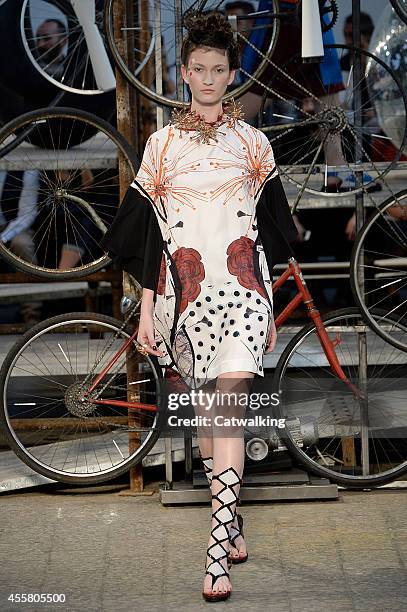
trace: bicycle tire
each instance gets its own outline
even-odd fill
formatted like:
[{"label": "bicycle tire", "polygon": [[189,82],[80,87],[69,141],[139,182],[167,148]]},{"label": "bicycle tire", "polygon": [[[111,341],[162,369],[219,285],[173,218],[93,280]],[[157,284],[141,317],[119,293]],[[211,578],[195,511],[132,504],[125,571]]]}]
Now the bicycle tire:
[{"label": "bicycle tire", "polygon": [[[141,462],[150,451],[159,437],[165,415],[165,403],[160,406],[154,417],[154,425],[141,448],[118,464],[100,472],[86,473],[79,473],[66,472],[46,464],[41,460],[33,455],[33,449],[28,450],[19,438],[11,424],[12,417],[9,419],[8,394],[17,393],[12,384],[13,368],[19,369],[26,374],[28,365],[23,368],[17,364],[25,349],[28,351],[30,344],[38,339],[48,331],[54,333],[65,324],[84,322],[89,325],[100,326],[111,334],[123,328],[123,323],[113,318],[95,313],[87,313],[79,312],[62,315],[51,318],[42,322],[23,335],[12,347],[5,360],[0,371],[0,423],[10,447],[24,463],[40,474],[57,481],[76,484],[100,483],[115,478],[128,471],[129,468]],[[155,358],[143,358],[151,370],[158,387],[158,397],[162,403],[162,396],[160,388],[162,381],[162,375],[160,367],[156,365]],[[39,386],[33,386],[37,391],[32,396],[32,400],[40,397]],[[131,330],[120,331],[121,336],[128,338],[131,334]],[[102,451],[96,460],[97,467],[104,456]],[[119,433],[115,430],[115,442],[120,442]],[[53,456],[58,454],[57,443],[50,441],[57,448],[53,452]],[[78,354],[76,355],[76,367],[79,372]],[[102,445],[93,452],[105,450]],[[29,359],[25,358],[22,365],[30,363]],[[50,382],[51,374],[47,374],[46,381]],[[78,429],[81,423],[77,423],[76,430],[79,434]],[[32,448],[44,448],[43,444]],[[85,454],[86,467],[88,467],[86,452]],[[49,404],[45,404],[49,413]],[[95,460],[89,452],[88,456]],[[46,448],[50,443],[44,443]],[[72,440],[71,447],[75,446]],[[89,433],[85,423],[86,432]],[[67,348],[62,344],[66,352]],[[66,398],[64,406],[66,409]],[[10,398],[10,407],[12,402]],[[126,448],[125,444],[122,449]]]},{"label": "bicycle tire", "polygon": [[[338,50],[361,54],[362,58],[364,55],[373,67],[376,63],[380,69],[384,71],[387,77],[393,80],[396,86],[402,104],[404,108],[404,115],[406,118],[399,146],[395,147],[396,151],[393,158],[386,167],[382,171],[378,170],[378,176],[363,184],[360,187],[352,186],[341,192],[339,191],[331,192],[323,190],[324,180],[324,164],[320,161],[316,160],[311,168],[321,167],[319,172],[321,175],[319,182],[320,187],[317,189],[311,186],[305,186],[304,190],[308,193],[316,194],[323,197],[332,198],[347,198],[353,194],[364,192],[378,182],[382,180],[393,168],[400,159],[407,144],[407,94],[398,76],[391,67],[378,57],[370,52],[360,48],[339,44],[330,44],[324,46],[325,49]],[[306,141],[302,142],[303,135],[301,131],[305,126],[300,127],[296,133],[295,128],[295,121],[287,128],[287,134],[292,132],[292,142],[296,141],[294,151],[298,151],[298,155],[309,154],[316,142],[315,131],[310,133],[309,142]],[[263,120],[264,108],[269,96],[273,96],[265,89],[259,113],[260,122],[259,127],[264,129]],[[289,170],[280,170],[289,182],[301,189],[302,183],[294,179]],[[300,160],[289,159],[284,163],[280,157],[279,162],[281,166],[299,166],[303,163],[303,156]],[[346,122],[346,126],[342,127],[340,134],[346,134],[344,127],[352,128],[352,133],[355,131],[352,127],[345,109],[342,113],[342,120]],[[289,155],[292,148],[291,140],[288,143],[283,141],[283,155]],[[290,64],[296,61],[299,67],[304,66],[299,55],[291,59],[282,68],[282,70]],[[268,85],[271,89],[275,88],[279,78],[281,79],[280,73],[276,72],[276,74]],[[299,83],[298,85],[298,93],[299,97],[309,94],[313,95],[311,91],[303,91]],[[278,145],[278,139],[283,138],[284,134],[277,131],[277,135],[274,139]],[[317,172],[310,169],[310,175],[315,179]],[[363,130],[360,130],[360,141],[362,144],[364,136]],[[288,100],[286,100],[283,95],[283,99],[292,106],[297,106]],[[288,81],[286,78],[283,82],[283,87],[287,86]],[[326,116],[328,108],[322,109]],[[344,155],[347,148],[343,145],[343,149]],[[335,107],[331,110],[335,115]],[[386,87],[386,94],[390,88]],[[350,168],[347,172],[352,174]],[[371,68],[369,74],[373,73]],[[309,117],[312,121],[313,116]],[[353,164],[352,160],[348,163]],[[302,118],[300,115],[300,123]]]},{"label": "bicycle tire", "polygon": [[48,106],[52,107],[58,105],[82,109],[110,121],[115,108],[115,91],[111,91],[92,96],[71,93],[65,92],[48,81],[32,64],[25,50],[20,34],[20,24],[22,0],[7,0],[0,8],[0,36],[2,43],[0,50],[0,82],[6,88],[2,98],[0,124],[4,123],[26,112]]},{"label": "bicycle tire", "polygon": [[[150,100],[167,107],[181,108],[185,107],[186,103],[182,101],[173,99],[157,93],[138,79],[133,74],[121,56],[116,44],[113,22],[114,4],[115,0],[106,0],[105,11],[105,27],[106,39],[116,66],[129,83],[133,86]],[[231,98],[238,98],[248,91],[252,85],[252,81],[249,79],[223,97],[225,102]],[[280,19],[274,19],[273,30],[265,56],[271,56],[273,52],[278,39],[280,23]],[[259,80],[268,64],[267,59],[262,60],[252,76]],[[279,12],[279,0],[272,0],[275,13]]]},{"label": "bicycle tire", "polygon": [[[21,40],[26,54],[32,65],[45,80],[61,90],[78,95],[100,95],[112,90],[112,88],[102,90],[95,87],[93,76],[90,77],[91,63],[86,55],[87,51],[80,48],[83,41],[83,37],[81,25],[69,0],[46,0],[46,6],[39,5],[33,7],[29,4],[30,0],[24,0],[21,7],[20,28]],[[35,57],[35,37],[31,25],[31,18],[36,24],[46,17],[52,7],[61,13],[60,19],[67,22],[68,40],[74,31],[76,38],[72,43],[68,42],[68,47],[65,62],[67,69],[60,77],[60,81],[40,67]],[[96,24],[103,23],[103,17],[98,18],[98,14],[103,14],[103,0],[97,0],[96,11]],[[75,60],[69,54],[72,50],[77,56]],[[85,81],[89,84],[85,89]],[[47,10],[47,4],[51,5]],[[92,83],[93,88],[89,88]],[[80,56],[80,62],[77,61]]]},{"label": "bicycle tire", "polygon": [[[102,133],[117,149],[121,153],[133,177],[137,174],[139,163],[133,149],[119,132],[107,122],[92,114],[81,110],[63,107],[48,109],[41,109],[24,114],[8,123],[0,129],[0,157],[2,157],[1,150],[1,145],[9,139],[17,132],[34,124],[39,125],[38,132],[28,134],[30,142],[48,142],[52,145],[54,140],[51,128],[49,134],[40,122],[48,120],[53,121],[64,121],[79,122],[78,136],[83,137],[85,143],[87,136],[84,131],[83,125],[88,126],[90,130],[89,135],[92,136],[97,133]],[[54,280],[80,278],[102,269],[110,263],[109,257],[105,254],[95,256],[95,260],[77,266],[73,268],[59,270],[55,268],[35,264],[20,257],[0,241],[0,255],[10,264],[23,272]],[[67,139],[71,139],[74,147],[77,143],[77,137],[72,128],[63,137]],[[71,140],[57,144],[65,144],[68,150]],[[113,208],[109,217],[110,223],[115,213]],[[55,148],[56,154],[61,149]]]},{"label": "bicycle tire", "polygon": [[404,23],[407,23],[407,3],[403,0],[390,0],[391,4],[393,7],[397,14]]},{"label": "bicycle tire", "polygon": [[[301,415],[310,418],[306,414],[307,410],[319,415],[321,421],[313,422],[312,428],[327,427],[328,435],[323,438],[329,440],[329,436],[333,436],[332,429],[338,427],[334,441],[349,437],[340,428],[346,428],[346,421],[349,417],[346,413],[345,408],[341,408],[342,404],[346,407],[346,401],[342,401],[340,396],[337,400],[339,407],[343,410],[343,414],[333,411],[331,415],[330,429],[326,424],[326,416],[322,417],[326,408],[335,398],[332,390],[323,384],[324,374],[320,359],[325,359],[327,364],[324,368],[331,370],[321,348],[321,353],[317,353],[306,347],[304,351],[306,363],[305,368],[311,368],[311,373],[308,377],[302,371],[301,365],[293,361],[291,367],[299,370],[299,375],[304,375],[305,381],[297,396],[291,391],[292,411],[301,410]],[[318,458],[326,452],[331,442],[325,442],[326,446],[321,448],[322,452],[317,453],[318,448],[314,444],[302,451],[299,442],[295,440],[295,435],[291,435],[287,427],[279,435],[293,458],[309,472],[321,477],[328,478],[333,482],[351,488],[377,487],[391,481],[407,472],[407,453],[402,464],[392,469],[376,474],[348,474],[340,472],[318,463],[308,455],[306,451],[312,453],[314,448]],[[308,340],[316,328],[312,322],[293,337],[284,350],[277,364],[274,379],[274,388],[281,398],[288,393],[287,373],[291,358],[295,357],[296,348]],[[348,308],[325,315],[322,319],[325,327],[344,319],[352,321],[362,319],[358,308]],[[318,413],[320,406],[315,396],[311,395],[311,384],[315,378],[317,391],[321,391],[322,410]],[[276,412],[280,418],[287,418],[286,408],[281,400]],[[387,423],[388,417],[383,408],[383,413],[378,416]],[[320,368],[321,377],[315,374],[316,368]],[[374,333],[368,325],[366,328],[370,334]],[[390,344],[385,342],[385,346],[395,350]],[[360,427],[360,424],[355,422],[352,427]],[[403,365],[407,362],[403,353]],[[348,359],[348,346],[345,354]],[[338,451],[338,447],[334,443],[335,450]],[[340,457],[335,457],[338,462]],[[374,455],[370,450],[370,456]],[[349,327],[351,333],[353,328]],[[370,416],[372,423],[374,419]],[[328,386],[330,380],[328,376]]]},{"label": "bicycle tire", "polygon": [[[383,215],[388,209],[397,204],[397,200],[402,201],[407,199],[407,188],[386,199],[374,212],[364,224],[356,236],[355,242],[352,250],[350,266],[350,278],[352,291],[355,299],[360,309],[362,316],[366,323],[372,327],[382,338],[401,350],[407,351],[407,335],[403,341],[396,338],[382,329],[372,314],[371,309],[366,302],[366,296],[364,292],[364,284],[359,283],[358,269],[360,264],[360,258],[371,251],[365,244],[371,230],[374,231],[375,224],[383,219],[385,219]],[[378,230],[384,240],[391,235],[391,224],[383,221],[384,231]],[[407,252],[406,243],[402,235],[397,232],[394,237],[396,246],[400,246],[404,242],[405,257],[407,257]],[[369,260],[366,267],[367,271],[373,273],[374,263]],[[385,298],[380,294],[373,299],[381,299],[381,309],[385,308],[383,302]],[[389,270],[389,264],[377,267],[382,269],[382,274]],[[386,248],[382,256],[390,257]],[[373,289],[369,288],[368,293],[371,300]],[[392,287],[397,287],[397,282],[392,281]],[[379,250],[375,253],[376,259],[379,254]],[[389,284],[383,280],[384,285]],[[389,277],[393,275],[389,271]],[[394,309],[394,303],[391,308]]]}]

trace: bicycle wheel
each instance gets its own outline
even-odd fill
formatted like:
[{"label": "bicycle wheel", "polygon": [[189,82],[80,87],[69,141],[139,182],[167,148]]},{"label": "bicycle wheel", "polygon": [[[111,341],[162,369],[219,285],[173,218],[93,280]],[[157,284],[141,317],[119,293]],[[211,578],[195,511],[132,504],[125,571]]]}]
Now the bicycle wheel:
[{"label": "bicycle wheel", "polygon": [[[10,446],[23,461],[38,473],[58,481],[74,483],[98,483],[118,476],[143,459],[153,447],[159,436],[164,412],[161,371],[150,357],[141,355],[135,348],[136,342],[121,355],[90,395],[93,400],[107,400],[105,405],[88,402],[83,394],[116,354],[131,333],[121,322],[106,316],[90,313],[71,313],[49,319],[36,326],[17,341],[7,356],[0,372],[1,422]],[[113,400],[127,401],[127,381],[126,360],[129,355],[135,356],[131,384],[132,401],[140,403],[146,408],[131,409],[108,403]]]},{"label": "bicycle wheel", "polygon": [[406,23],[407,23],[407,0],[390,0],[391,3],[394,9],[400,18]]},{"label": "bicycle wheel", "polygon": [[[330,85],[325,85],[321,70],[319,78],[299,56],[292,59],[280,70],[276,68],[275,73],[264,92],[259,116],[261,129],[267,134],[273,147],[282,172],[287,179],[297,187],[308,192],[328,197],[348,197],[361,191],[378,189],[377,183],[385,178],[399,160],[407,143],[407,97],[405,89],[395,71],[378,57],[364,50],[337,44],[325,46],[325,53],[336,53],[343,68],[345,90],[333,93]],[[360,55],[363,76],[357,83],[353,77],[353,67],[355,55]],[[355,125],[354,101],[360,95],[361,126]],[[338,189],[327,191],[328,176],[338,176]],[[356,186],[355,169],[363,169],[363,184]],[[359,146],[363,164],[355,165],[355,145]],[[390,150],[389,141],[394,145]]]},{"label": "bicycle wheel", "polygon": [[[125,14],[126,0],[106,0],[105,11],[105,29],[107,41],[116,65],[127,80],[150,100],[162,105],[172,107],[183,107],[185,103],[176,97],[176,79],[182,79],[179,72],[181,43],[184,35],[183,28],[183,17],[190,9],[203,11],[221,9],[223,3],[216,0],[186,0],[181,3],[176,0],[163,0],[158,3],[159,13],[156,20],[154,7],[156,3],[152,0],[143,3],[138,0],[133,0],[129,26],[120,36],[123,44],[117,44],[114,28],[114,13]],[[261,22],[260,17],[254,29],[265,30],[262,50],[265,55],[272,55],[278,37],[279,19],[271,16],[279,11],[278,0],[269,0],[271,14]],[[154,57],[156,41],[160,34],[162,42],[163,93],[158,93],[155,81]],[[223,99],[238,97],[247,91],[253,83],[249,80],[230,89]],[[259,79],[268,62],[262,59],[252,75]],[[125,52],[127,48],[134,49],[131,65],[126,61]],[[160,25],[160,33],[157,28],[157,21]],[[168,67],[169,73],[165,74]]]},{"label": "bicycle wheel", "polygon": [[394,330],[381,327],[381,321],[374,316],[374,308],[380,308],[386,316],[391,316],[404,328],[407,324],[407,189],[393,196],[390,197],[379,206],[357,234],[352,253],[350,271],[351,285],[354,296],[361,309],[364,320],[375,329],[375,331],[394,346],[407,352],[407,334],[395,334]]},{"label": "bicycle wheel", "polygon": [[[108,123],[88,113],[70,108],[40,109],[29,113],[10,122],[0,130],[0,155],[7,164],[8,170],[7,178],[8,192],[3,194],[3,207],[7,208],[8,219],[16,218],[18,212],[32,233],[32,245],[27,253],[17,252],[9,242],[0,242],[0,254],[12,265],[25,272],[52,278],[77,278],[96,271],[107,265],[110,261],[99,246],[100,240],[113,219],[120,203],[119,186],[119,156],[121,156],[131,177],[137,173],[138,163],[132,149],[121,135]],[[18,208],[23,196],[25,206]]]},{"label": "bicycle wheel", "polygon": [[[386,342],[364,323],[358,309],[342,309],[322,318],[329,337],[333,343],[338,361],[347,377],[364,396],[358,398],[348,384],[341,381],[331,368],[324,350],[319,341],[314,323],[305,327],[288,344],[278,362],[275,374],[275,389],[279,391],[280,403],[278,410],[280,418],[298,419],[307,433],[312,432],[312,436],[303,436],[287,427],[283,431],[284,442],[295,458],[311,472],[329,479],[339,484],[351,487],[366,487],[379,486],[407,472],[407,354]],[[381,325],[388,326],[405,333],[406,329],[397,322],[378,313]],[[358,350],[359,345],[362,352],[365,346],[366,371],[359,367]]]},{"label": "bicycle wheel", "polygon": [[54,85],[68,92],[84,95],[93,95],[109,91],[115,87],[115,78],[105,45],[103,29],[103,10],[104,0],[78,1],[72,3],[68,0],[24,0],[21,9],[20,29],[21,39],[27,56],[34,67],[42,76]]}]

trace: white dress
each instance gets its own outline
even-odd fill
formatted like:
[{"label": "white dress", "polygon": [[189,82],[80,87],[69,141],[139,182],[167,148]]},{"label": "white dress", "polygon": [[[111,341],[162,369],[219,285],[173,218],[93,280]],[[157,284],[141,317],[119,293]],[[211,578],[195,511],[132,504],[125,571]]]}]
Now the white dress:
[{"label": "white dress", "polygon": [[156,336],[165,355],[159,358],[159,363],[177,370],[191,388],[197,388],[224,372],[247,371],[263,376],[263,357],[272,315],[272,295],[270,274],[256,224],[256,204],[266,182],[277,175],[272,148],[266,136],[259,130],[238,119],[232,125],[225,123],[216,128],[217,142],[211,139],[210,144],[197,143],[193,130],[186,131],[170,124],[152,134],[148,139],[139,171],[131,186],[149,199],[153,207],[163,239],[163,250],[154,313]]}]

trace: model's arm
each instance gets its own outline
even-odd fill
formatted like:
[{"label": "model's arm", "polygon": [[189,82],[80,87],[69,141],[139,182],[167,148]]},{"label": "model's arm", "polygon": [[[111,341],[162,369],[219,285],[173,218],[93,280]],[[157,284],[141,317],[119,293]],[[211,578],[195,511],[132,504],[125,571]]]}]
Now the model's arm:
[{"label": "model's arm", "polygon": [[137,175],[128,189],[111,226],[103,239],[101,246],[109,255],[117,266],[123,269],[132,275],[143,289],[137,340],[142,344],[149,354],[161,356],[162,352],[156,349],[156,344],[154,334],[154,299],[158,284],[163,250],[163,238],[155,210],[155,202],[152,198],[153,194],[148,191],[151,181],[151,177],[157,174],[156,162],[157,144],[151,146],[153,135],[147,141],[140,166]]},{"label": "model's arm", "polygon": [[37,205],[39,185],[39,172],[34,170],[24,171],[23,178],[23,183],[18,205],[18,212],[16,218],[10,221],[0,236],[0,240],[4,242],[9,242],[19,234],[31,227],[37,215]]},{"label": "model's arm", "polygon": [[129,187],[125,197],[112,224],[104,238],[102,245],[117,266],[131,274],[143,289],[139,327],[137,339],[141,344],[146,344],[147,353],[162,356],[161,352],[151,347],[155,346],[153,317],[154,307],[154,296],[157,288],[163,248],[163,241],[161,232],[150,202],[145,198],[133,187]]}]

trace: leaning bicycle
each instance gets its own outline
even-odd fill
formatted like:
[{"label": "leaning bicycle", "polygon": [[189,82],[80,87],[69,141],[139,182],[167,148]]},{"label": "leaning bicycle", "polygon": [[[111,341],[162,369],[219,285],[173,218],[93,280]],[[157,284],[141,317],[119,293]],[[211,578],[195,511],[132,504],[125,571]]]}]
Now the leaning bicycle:
[{"label": "leaning bicycle", "polygon": [[401,350],[407,351],[407,335],[403,333],[395,333],[393,328],[389,329],[381,325],[374,313],[379,308],[385,317],[391,317],[400,324],[400,329],[407,327],[407,189],[393,194],[379,205],[368,218],[356,236],[351,258],[350,275],[352,290],[364,321],[374,329],[382,338]]},{"label": "leaning bicycle", "polygon": [[[49,319],[36,326],[19,339],[9,352],[0,372],[0,422],[10,446],[23,461],[36,471],[51,479],[78,484],[102,482],[118,476],[147,457],[166,427],[167,410],[166,391],[169,381],[185,391],[182,381],[173,370],[162,370],[155,357],[142,354],[137,338],[139,304],[134,302],[124,322],[103,315],[90,313],[71,313]],[[275,430],[269,432],[265,439],[270,449],[288,449],[294,459],[311,472],[348,487],[373,487],[389,482],[407,471],[407,418],[405,409],[407,397],[406,380],[407,354],[388,343],[365,323],[357,309],[346,309],[321,317],[313,302],[297,262],[290,258],[287,269],[273,285],[275,293],[286,283],[292,283],[297,292],[275,320],[278,328],[303,303],[311,323],[293,335],[285,326],[281,331],[281,339],[289,341],[276,366],[274,382],[270,378],[270,391],[277,392],[280,400],[275,416],[286,419],[286,426],[277,444]],[[378,311],[373,314],[379,325],[394,334],[405,334],[406,328],[390,316]]]}]

